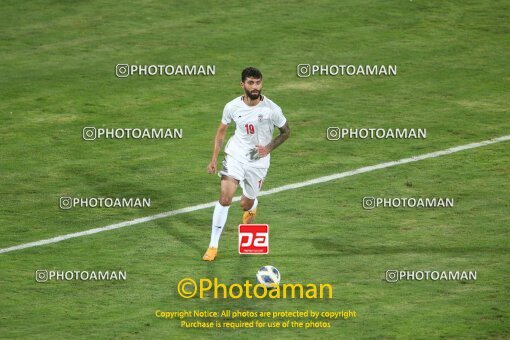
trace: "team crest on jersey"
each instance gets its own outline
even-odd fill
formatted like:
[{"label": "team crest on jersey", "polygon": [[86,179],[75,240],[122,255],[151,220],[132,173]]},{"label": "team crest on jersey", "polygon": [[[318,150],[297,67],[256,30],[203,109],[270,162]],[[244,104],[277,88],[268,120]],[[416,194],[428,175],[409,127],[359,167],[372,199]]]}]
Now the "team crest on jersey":
[{"label": "team crest on jersey", "polygon": [[258,121],[261,122],[263,121],[263,114],[259,114],[258,117]]}]

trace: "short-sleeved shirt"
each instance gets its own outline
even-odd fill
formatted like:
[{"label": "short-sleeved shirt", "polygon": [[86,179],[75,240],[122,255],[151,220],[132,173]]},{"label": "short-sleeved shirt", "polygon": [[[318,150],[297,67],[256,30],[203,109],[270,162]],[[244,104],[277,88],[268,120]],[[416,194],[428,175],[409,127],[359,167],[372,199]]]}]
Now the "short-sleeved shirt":
[{"label": "short-sleeved shirt", "polygon": [[271,142],[275,125],[278,128],[285,126],[286,120],[280,107],[268,98],[263,95],[261,101],[255,106],[249,106],[243,102],[243,96],[240,96],[225,105],[221,122],[227,125],[234,121],[235,125],[235,132],[226,145],[225,152],[235,159],[241,162],[257,168],[268,168],[270,164],[270,155],[259,159],[256,153],[256,145],[265,146]]}]

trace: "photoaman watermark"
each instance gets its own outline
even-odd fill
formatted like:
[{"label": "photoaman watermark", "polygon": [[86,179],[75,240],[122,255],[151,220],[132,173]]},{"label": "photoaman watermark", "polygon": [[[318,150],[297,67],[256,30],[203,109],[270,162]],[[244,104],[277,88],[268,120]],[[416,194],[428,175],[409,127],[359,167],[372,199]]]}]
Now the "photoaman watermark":
[{"label": "photoaman watermark", "polygon": [[177,290],[179,295],[186,299],[195,297],[202,298],[208,293],[207,298],[211,292],[213,298],[236,299],[244,298],[253,299],[261,299],[265,298],[276,299],[285,299],[289,298],[306,299],[333,299],[333,286],[330,284],[318,284],[310,283],[306,284],[296,283],[272,284],[269,290],[264,284],[252,284],[247,280],[242,284],[236,283],[228,285],[219,282],[217,278],[212,279],[206,278],[201,278],[197,281],[191,278],[184,278],[178,282]]}]

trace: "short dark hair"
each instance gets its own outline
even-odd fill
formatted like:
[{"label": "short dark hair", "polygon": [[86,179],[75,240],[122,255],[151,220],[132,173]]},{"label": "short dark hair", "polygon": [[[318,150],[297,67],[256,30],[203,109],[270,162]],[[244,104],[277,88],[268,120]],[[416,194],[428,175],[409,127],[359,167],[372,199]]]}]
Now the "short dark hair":
[{"label": "short dark hair", "polygon": [[241,77],[241,81],[243,82],[249,77],[257,79],[262,79],[262,75],[261,71],[254,67],[246,67],[242,72]]}]

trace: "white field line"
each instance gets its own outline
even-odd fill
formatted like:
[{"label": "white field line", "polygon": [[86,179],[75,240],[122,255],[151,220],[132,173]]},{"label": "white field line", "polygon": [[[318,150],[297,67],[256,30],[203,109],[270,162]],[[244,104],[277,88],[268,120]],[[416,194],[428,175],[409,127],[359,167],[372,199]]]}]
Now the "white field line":
[{"label": "white field line", "polygon": [[[510,135],[507,135],[480,142],[472,143],[434,152],[379,164],[360,168],[353,170],[321,177],[306,181],[282,186],[265,191],[260,192],[258,196],[263,196],[300,188],[330,181],[376,170],[403,164],[415,162],[426,159],[434,158],[484,146],[506,141],[510,140]],[[128,221],[118,223],[74,233],[59,236],[0,249],[0,253],[4,253],[60,242],[65,240],[98,233],[139,224],[172,216],[210,208],[216,204],[216,201],[212,202],[201,204],[157,214]],[[239,201],[241,196],[237,196],[232,201]]]}]

